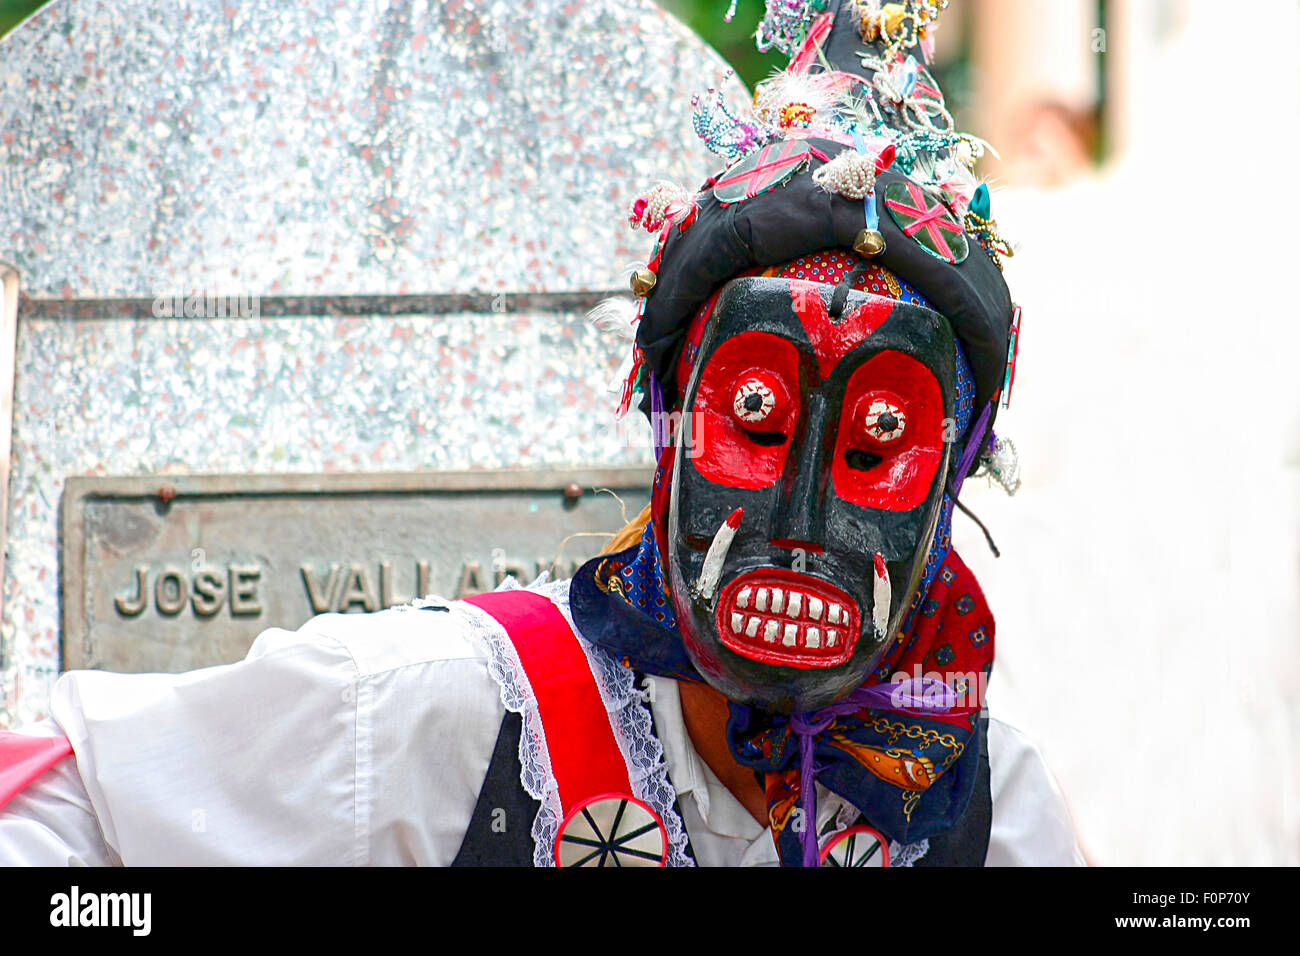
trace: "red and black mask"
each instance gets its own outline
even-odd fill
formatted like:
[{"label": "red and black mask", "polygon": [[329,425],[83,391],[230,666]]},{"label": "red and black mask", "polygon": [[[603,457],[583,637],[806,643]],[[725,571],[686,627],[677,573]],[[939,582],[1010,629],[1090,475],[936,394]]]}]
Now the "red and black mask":
[{"label": "red and black mask", "polygon": [[[746,277],[730,281],[712,302],[685,389],[667,520],[669,590],[687,653],[702,676],[731,700],[778,711],[810,711],[826,705],[859,687],[886,654],[920,578],[945,490],[955,429],[956,345],[948,320],[932,310],[895,299],[841,290],[825,284],[780,278]],[[743,509],[728,547],[727,519]]]}]

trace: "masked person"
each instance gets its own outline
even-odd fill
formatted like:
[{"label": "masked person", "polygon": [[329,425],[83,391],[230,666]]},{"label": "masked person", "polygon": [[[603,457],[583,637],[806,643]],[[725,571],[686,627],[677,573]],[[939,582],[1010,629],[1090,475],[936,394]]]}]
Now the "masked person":
[{"label": "masked person", "polygon": [[265,631],[242,663],[176,675],[67,674],[55,687],[51,720],[0,740],[0,862],[93,864],[880,865],[1072,864],[1082,862],[1062,800],[1032,745],[985,713],[982,694],[993,663],[993,619],[974,577],[949,546],[952,513],[966,476],[1009,467],[991,425],[1009,385],[1015,312],[1000,270],[1001,242],[971,170],[983,144],[954,130],[940,91],[921,61],[941,3],[771,2],[758,39],[791,54],[790,67],[758,87],[753,118],[736,118],[716,98],[697,107],[696,128],[727,166],[695,192],[660,183],[631,206],[631,221],[658,235],[651,261],[634,274],[631,315],[603,307],[598,321],[636,336],[624,406],[638,390],[658,439],[651,506],[570,581],[515,586],[456,602],[429,598],[373,615],[320,615],[297,631]]}]

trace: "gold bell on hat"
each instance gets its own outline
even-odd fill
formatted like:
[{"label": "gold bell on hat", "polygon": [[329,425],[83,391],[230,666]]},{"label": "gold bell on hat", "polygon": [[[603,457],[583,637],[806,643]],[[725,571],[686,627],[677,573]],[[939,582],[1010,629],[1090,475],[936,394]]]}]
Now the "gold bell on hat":
[{"label": "gold bell on hat", "polygon": [[657,279],[656,274],[648,268],[643,267],[635,270],[631,277],[630,284],[633,293],[639,297],[647,296],[655,286]]},{"label": "gold bell on hat", "polygon": [[863,228],[855,238],[853,247],[856,252],[865,257],[874,257],[885,250],[885,240],[882,234],[877,230]]}]

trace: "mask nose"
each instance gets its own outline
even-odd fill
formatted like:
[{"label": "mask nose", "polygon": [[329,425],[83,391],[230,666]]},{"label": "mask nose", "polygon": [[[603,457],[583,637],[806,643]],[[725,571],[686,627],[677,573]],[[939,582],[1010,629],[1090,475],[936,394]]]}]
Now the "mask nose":
[{"label": "mask nose", "polygon": [[823,396],[814,393],[807,396],[805,404],[806,413],[792,438],[789,453],[786,486],[788,490],[784,497],[782,512],[777,524],[778,537],[793,541],[821,543],[822,503],[826,491],[825,483],[828,472],[824,465],[825,430],[827,423],[827,403]]}]

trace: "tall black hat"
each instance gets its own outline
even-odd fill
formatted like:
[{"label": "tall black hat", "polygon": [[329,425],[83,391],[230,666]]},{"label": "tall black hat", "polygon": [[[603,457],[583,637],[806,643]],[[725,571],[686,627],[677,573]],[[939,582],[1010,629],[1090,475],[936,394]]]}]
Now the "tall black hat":
[{"label": "tall black hat", "polygon": [[991,407],[980,434],[967,436],[968,445],[987,436],[1007,371],[1014,308],[997,257],[1002,247],[989,217],[987,191],[973,176],[974,162],[985,151],[982,141],[955,130],[938,86],[922,62],[943,1],[883,4],[861,0],[770,0],[758,34],[760,46],[774,46],[792,56],[788,68],[757,86],[752,117],[734,117],[719,95],[697,105],[695,127],[711,148],[733,162],[692,196],[660,187],[633,207],[632,218],[661,233],[653,260],[633,276],[633,289],[645,298],[635,340],[670,405],[677,392],[675,361],[684,334],[700,306],[721,285],[744,271],[783,264],[832,247],[853,250],[917,288],[951,323],[974,371],[976,411]]}]

